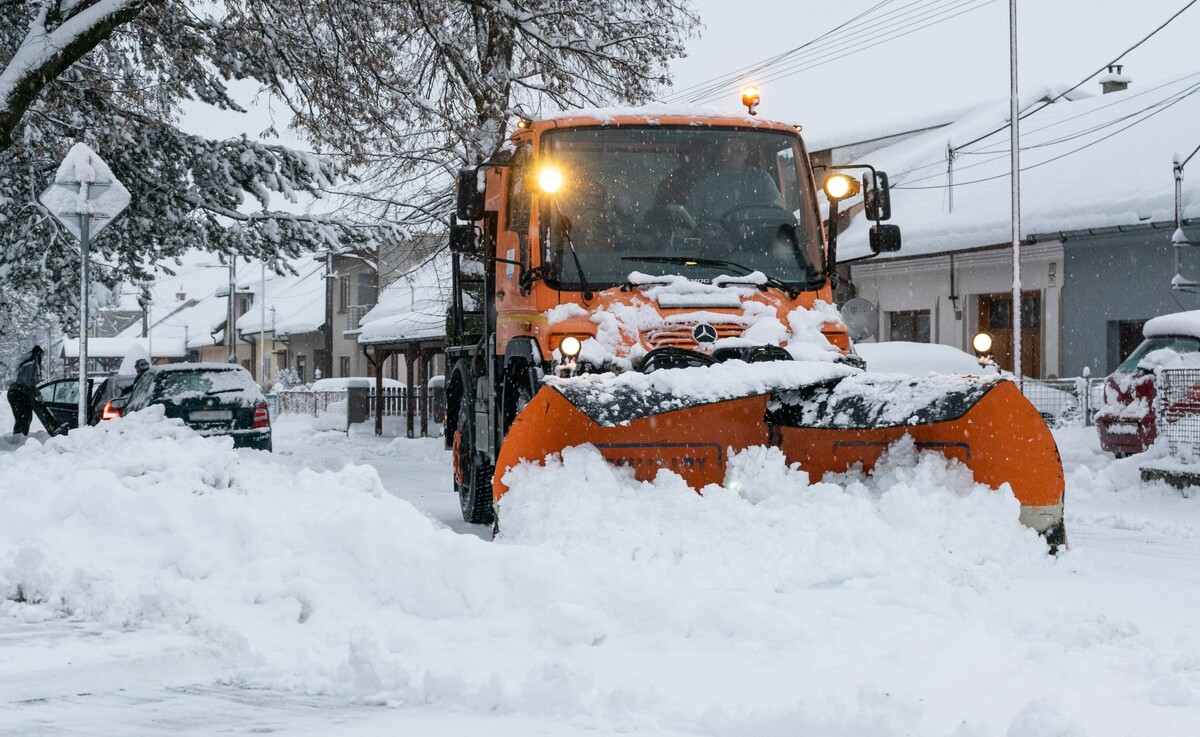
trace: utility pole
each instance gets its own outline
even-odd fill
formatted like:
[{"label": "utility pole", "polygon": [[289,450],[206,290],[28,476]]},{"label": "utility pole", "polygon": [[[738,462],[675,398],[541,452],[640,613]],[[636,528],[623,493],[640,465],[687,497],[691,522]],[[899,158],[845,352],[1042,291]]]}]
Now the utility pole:
[{"label": "utility pole", "polygon": [[266,319],[265,264],[264,260],[261,265],[260,314],[260,337],[261,371],[260,384],[266,387],[268,379],[268,359],[265,345]]},{"label": "utility pole", "polygon": [[1013,372],[1019,387],[1023,389],[1021,350],[1021,319],[1022,313],[1021,294],[1022,290],[1020,266],[1020,189],[1019,146],[1019,116],[1017,42],[1017,0],[1009,0],[1010,12],[1010,141],[1012,229],[1013,267],[1012,295]]},{"label": "utility pole", "polygon": [[236,256],[231,256],[229,267],[228,306],[227,328],[225,332],[226,341],[228,347],[227,362],[233,364],[237,363],[236,345],[234,336],[236,331],[236,296]]},{"label": "utility pole", "polygon": [[325,357],[321,369],[325,378],[333,377],[333,335],[334,327],[333,323],[334,289],[336,276],[333,269],[333,254],[330,250],[326,255],[326,272],[324,277],[326,292],[324,349]]}]

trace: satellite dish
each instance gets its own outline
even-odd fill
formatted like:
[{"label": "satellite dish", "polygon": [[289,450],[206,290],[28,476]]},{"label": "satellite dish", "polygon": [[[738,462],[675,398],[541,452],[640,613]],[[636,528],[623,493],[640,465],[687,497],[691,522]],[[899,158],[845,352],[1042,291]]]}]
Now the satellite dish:
[{"label": "satellite dish", "polygon": [[875,337],[878,326],[878,309],[873,303],[864,298],[856,297],[847,301],[841,309],[842,316],[852,340],[857,341]]}]

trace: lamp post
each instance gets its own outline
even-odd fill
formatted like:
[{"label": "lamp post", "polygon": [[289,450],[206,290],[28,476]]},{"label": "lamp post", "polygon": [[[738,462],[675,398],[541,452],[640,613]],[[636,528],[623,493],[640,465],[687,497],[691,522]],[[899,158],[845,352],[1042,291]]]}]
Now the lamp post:
[{"label": "lamp post", "polygon": [[1013,303],[1012,312],[1013,334],[1013,371],[1019,386],[1023,389],[1021,343],[1021,321],[1022,313],[1021,294],[1022,290],[1020,264],[1020,180],[1019,157],[1019,117],[1017,43],[1017,0],[1009,0],[1010,14],[1010,143],[1011,190],[1013,265],[1012,294]]}]

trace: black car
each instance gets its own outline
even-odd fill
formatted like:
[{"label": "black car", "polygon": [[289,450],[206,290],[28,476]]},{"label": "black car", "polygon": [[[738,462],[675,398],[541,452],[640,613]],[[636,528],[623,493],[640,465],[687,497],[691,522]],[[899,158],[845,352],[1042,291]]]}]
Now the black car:
[{"label": "black car", "polygon": [[178,363],[149,368],[137,381],[129,396],[112,400],[112,407],[120,409],[122,416],[156,405],[163,406],[165,416],[179,419],[201,435],[223,435],[233,437],[234,447],[245,447],[268,451],[273,448],[268,406],[264,396],[248,371],[235,364],[211,363]]},{"label": "black car", "polygon": [[[102,378],[98,377],[88,377],[89,403],[88,424],[94,425],[102,420],[118,418],[121,413],[111,407],[111,401],[128,393],[137,379],[136,375],[115,375]],[[70,429],[78,427],[78,407],[79,383],[78,376],[44,383],[37,387],[45,407],[54,420]]]}]

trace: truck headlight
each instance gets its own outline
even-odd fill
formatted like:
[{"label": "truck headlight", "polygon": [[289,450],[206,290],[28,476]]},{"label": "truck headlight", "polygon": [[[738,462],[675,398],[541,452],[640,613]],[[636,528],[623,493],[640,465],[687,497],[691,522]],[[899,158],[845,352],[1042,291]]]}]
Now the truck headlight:
[{"label": "truck headlight", "polygon": [[581,342],[577,337],[569,335],[562,339],[559,345],[559,349],[564,356],[568,358],[575,358],[579,353],[581,349]]}]

